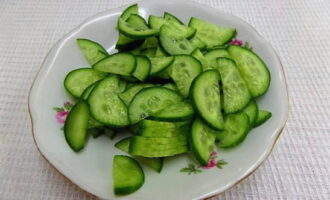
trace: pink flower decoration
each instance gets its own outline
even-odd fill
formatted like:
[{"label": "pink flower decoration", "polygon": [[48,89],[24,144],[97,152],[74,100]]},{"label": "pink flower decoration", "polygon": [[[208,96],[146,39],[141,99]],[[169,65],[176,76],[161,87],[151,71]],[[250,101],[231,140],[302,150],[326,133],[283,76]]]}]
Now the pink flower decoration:
[{"label": "pink flower decoration", "polygon": [[206,166],[202,166],[203,169],[208,169],[212,168],[216,166],[216,160],[214,159],[210,159],[207,165]]},{"label": "pink flower decoration", "polygon": [[57,112],[56,117],[57,122],[61,124],[64,124],[67,116],[69,112],[67,111],[59,111],[61,112]]},{"label": "pink flower decoration", "polygon": [[227,44],[232,45],[243,46],[243,41],[238,39],[233,39],[232,41]]}]

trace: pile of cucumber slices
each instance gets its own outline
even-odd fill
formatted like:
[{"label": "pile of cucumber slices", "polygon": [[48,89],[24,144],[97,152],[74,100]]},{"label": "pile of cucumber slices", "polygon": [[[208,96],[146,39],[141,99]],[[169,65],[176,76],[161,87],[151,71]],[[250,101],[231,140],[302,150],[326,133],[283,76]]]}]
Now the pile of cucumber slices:
[{"label": "pile of cucumber slices", "polygon": [[263,123],[272,116],[269,111],[259,110],[254,99],[264,94],[268,90],[270,83],[270,73],[262,59],[255,53],[249,49],[240,46],[228,44],[236,34],[236,29],[219,26],[197,18],[191,17],[188,27],[177,18],[169,13],[165,12],[163,17],[150,15],[147,22],[138,13],[138,5],[134,4],[126,9],[118,19],[119,38],[116,44],[117,53],[110,55],[99,43],[86,39],[77,39],[78,46],[92,67],[76,69],[67,74],[64,83],[65,88],[77,101],[67,117],[64,128],[65,137],[67,142],[73,151],[77,152],[84,148],[89,134],[95,138],[101,134],[105,134],[113,138],[115,133],[124,129],[129,130],[132,134],[114,145],[128,155],[115,155],[113,162],[113,178],[114,192],[117,196],[131,193],[139,189],[144,184],[144,174],[139,162],[159,172],[162,170],[163,158],[185,153],[191,153],[201,165],[207,165],[211,155],[216,145],[220,148],[228,148],[236,146],[244,140],[251,129]]}]

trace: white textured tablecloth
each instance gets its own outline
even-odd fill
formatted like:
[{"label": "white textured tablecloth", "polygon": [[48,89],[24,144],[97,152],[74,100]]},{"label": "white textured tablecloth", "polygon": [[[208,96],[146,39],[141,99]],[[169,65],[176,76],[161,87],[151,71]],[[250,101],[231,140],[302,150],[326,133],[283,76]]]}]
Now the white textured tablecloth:
[{"label": "white textured tablecloth", "polygon": [[[291,109],[290,116],[283,134],[280,138],[271,155],[257,171],[243,182],[213,199],[228,199],[232,200],[255,199],[268,200],[279,199],[330,199],[330,39],[330,0],[263,0],[258,1],[238,0],[219,1],[215,0],[200,0],[200,2],[226,11],[244,19],[256,28],[263,37],[270,42],[277,51],[282,61],[286,72],[289,90]],[[0,0],[0,199],[9,200],[48,200],[63,199],[74,200],[95,199],[90,195],[84,192],[63,177],[44,160],[37,150],[33,142],[27,104],[29,89],[36,74],[47,52],[56,41],[86,18],[106,9],[133,2],[128,0],[110,0],[66,1]]]}]

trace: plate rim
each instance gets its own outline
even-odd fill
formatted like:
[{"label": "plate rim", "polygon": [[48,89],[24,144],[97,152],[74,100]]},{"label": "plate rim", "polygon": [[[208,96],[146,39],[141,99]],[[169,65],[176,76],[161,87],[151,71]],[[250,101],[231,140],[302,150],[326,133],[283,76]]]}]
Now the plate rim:
[{"label": "plate rim", "polygon": [[[76,183],[66,175],[51,162],[40,148],[35,137],[35,120],[33,117],[33,103],[35,94],[38,88],[38,84],[41,80],[41,74],[47,70],[45,66],[47,62],[53,63],[56,58],[49,59],[50,55],[57,54],[60,48],[71,35],[83,29],[86,25],[99,18],[111,15],[117,11],[120,11],[128,6],[133,4],[155,2],[152,0],[142,0],[125,4],[99,12],[88,17],[72,29],[66,33],[52,45],[46,54],[32,82],[28,96],[28,112],[31,125],[31,132],[34,144],[41,155],[50,165],[53,168],[62,176],[70,182],[74,184],[80,190],[95,197],[102,199],[104,199],[88,191],[88,189],[79,183]],[[289,88],[287,83],[286,72],[281,60],[274,48],[268,41],[264,39],[260,33],[250,24],[243,19],[230,13],[228,13],[223,10],[216,8],[211,8],[218,11],[233,18],[235,18],[244,23],[253,30],[256,35],[263,40],[263,44],[272,50],[276,57],[279,63],[280,69],[283,74],[284,85],[286,92],[286,97],[287,109],[281,124],[272,142],[264,151],[258,160],[240,177],[232,183],[227,184],[223,187],[209,192],[202,195],[198,198],[207,199],[219,195],[231,188],[239,184],[259,169],[259,168],[269,156],[277,143],[285,128],[291,108],[290,103]],[[205,8],[210,8],[210,5],[199,3],[199,2],[179,0],[167,0],[167,3],[179,3],[192,5]]]}]

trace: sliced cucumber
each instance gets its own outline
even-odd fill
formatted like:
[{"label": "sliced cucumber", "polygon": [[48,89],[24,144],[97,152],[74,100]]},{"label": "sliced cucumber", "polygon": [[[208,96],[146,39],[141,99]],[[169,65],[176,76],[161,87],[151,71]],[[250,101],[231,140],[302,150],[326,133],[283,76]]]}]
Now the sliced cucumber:
[{"label": "sliced cucumber", "polygon": [[121,91],[119,85],[120,79],[115,76],[111,76],[101,81],[93,90],[88,99],[88,102],[90,106],[90,111],[93,118],[102,123],[114,127],[123,127],[129,125],[129,122],[127,113],[127,109],[125,103],[117,96]]},{"label": "sliced cucumber", "polygon": [[[119,34],[118,40],[116,44],[116,49],[123,50],[129,50],[133,49],[138,46],[142,44],[144,40],[142,39],[136,39],[129,37],[126,36],[120,33]],[[129,7],[124,10],[120,17],[122,20],[127,21],[129,17],[133,14],[138,14],[138,8],[137,4],[133,4],[133,5]]]},{"label": "sliced cucumber", "polygon": [[73,96],[79,98],[80,98],[85,89],[92,84],[106,77],[107,75],[108,74],[89,68],[81,68],[72,71],[65,76],[64,85],[65,89]]},{"label": "sliced cucumber", "polygon": [[[144,20],[143,18],[136,14],[131,14],[129,18],[128,18],[126,22],[124,19],[119,18],[118,23],[118,30],[123,34],[126,36],[136,39],[142,39],[153,36],[159,33],[158,32],[158,31],[154,29],[149,28],[147,24]],[[141,24],[142,19],[144,21],[144,25]]]},{"label": "sliced cucumber", "polygon": [[226,116],[225,119],[225,130],[217,133],[216,137],[220,142],[218,146],[223,148],[227,148],[235,146],[239,144],[246,138],[247,134],[250,129],[248,116],[243,112],[238,112],[240,113],[231,114]]},{"label": "sliced cucumber", "polygon": [[162,17],[154,16],[155,15],[150,15],[148,19],[148,23],[151,28],[156,30],[159,31],[161,27],[162,26],[168,21]]},{"label": "sliced cucumber", "polygon": [[209,64],[208,61],[203,54],[199,48],[196,48],[192,53],[191,55],[198,60],[199,60],[202,65],[203,72],[204,71],[205,71],[209,69],[212,69]]},{"label": "sliced cucumber", "polygon": [[249,118],[249,123],[251,129],[254,125],[258,117],[258,107],[255,101],[256,100],[251,100],[249,104],[243,109],[243,112],[245,112]]},{"label": "sliced cucumber", "polygon": [[203,20],[192,17],[189,23],[189,27],[195,28],[197,31],[195,36],[199,39],[204,43],[205,43],[207,48],[210,49],[216,46],[223,45],[230,41],[235,36],[236,32],[237,31],[233,28],[229,28],[212,24]]},{"label": "sliced cucumber", "polygon": [[149,59],[145,56],[136,56],[136,67],[132,75],[139,80],[142,81],[146,80],[150,72],[151,68],[151,63]]},{"label": "sliced cucumber", "polygon": [[140,51],[140,55],[146,56],[149,57],[154,57],[156,53],[157,49],[158,48],[148,48]]},{"label": "sliced cucumber", "polygon": [[131,50],[141,45],[144,41],[144,39],[136,39],[128,37],[120,33],[119,32],[118,42],[117,40],[116,46],[115,48],[119,50]]},{"label": "sliced cucumber", "polygon": [[128,106],[133,98],[137,93],[143,89],[148,87],[152,87],[154,85],[150,84],[135,84],[124,92],[120,94],[119,95],[119,96],[127,106]]},{"label": "sliced cucumber", "polygon": [[240,46],[233,45],[229,46],[227,50],[230,56],[237,64],[238,68],[248,87],[252,97],[256,97],[260,96],[265,93],[268,89],[270,84],[270,75],[269,71],[267,67],[260,57],[252,51]]},{"label": "sliced cucumber", "polygon": [[[139,157],[135,157],[137,160],[153,169],[158,172],[161,172],[163,165],[163,159],[161,158],[149,158]],[[125,152],[125,153],[129,153],[129,148],[131,137],[126,137],[128,138],[125,138],[116,143],[115,146],[116,147],[121,150]]]},{"label": "sliced cucumber", "polygon": [[195,37],[194,37],[191,39],[190,40],[191,45],[195,48],[203,49],[206,48],[206,44],[204,43],[199,39]]},{"label": "sliced cucumber", "polygon": [[214,49],[209,51],[205,54],[205,58],[207,61],[210,67],[210,68],[217,69],[217,58],[221,57],[230,58],[228,53],[225,49],[221,48],[216,48],[218,49]]},{"label": "sliced cucumber", "polygon": [[105,72],[122,75],[126,76],[130,76],[134,71],[136,66],[136,60],[134,56],[134,55],[127,53],[115,53],[117,54],[113,54],[106,58],[100,61],[93,65],[93,69],[100,71]]},{"label": "sliced cucumber", "polygon": [[188,151],[186,138],[182,139],[181,137],[163,138],[146,137],[140,136],[133,136],[130,142],[130,146],[129,153],[136,156],[151,157],[164,157],[173,156],[179,154],[184,153]]},{"label": "sliced cucumber", "polygon": [[144,183],[144,174],[142,169],[140,165],[134,159],[127,156],[121,155],[115,155],[113,161],[113,167],[112,171],[113,181],[114,193],[117,195],[126,195],[134,192],[140,188]]},{"label": "sliced cucumber", "polygon": [[79,46],[83,54],[89,63],[92,65],[108,56],[108,55],[107,51],[98,43],[87,39],[78,38],[80,39],[77,39],[78,46]]},{"label": "sliced cucumber", "polygon": [[150,75],[154,75],[164,70],[169,66],[170,66],[173,61],[174,61],[174,57],[170,56],[171,57],[150,57],[151,66]]},{"label": "sliced cucumber", "polygon": [[86,102],[82,100],[83,101],[80,101],[73,107],[69,113],[65,122],[64,129],[64,133],[66,141],[73,151],[78,152],[82,149],[83,149],[86,143],[87,129],[89,117],[89,110],[88,106]]},{"label": "sliced cucumber", "polygon": [[175,122],[163,122],[151,120],[143,120],[139,123],[139,127],[137,135],[143,136],[146,137],[178,137],[182,136],[186,137],[187,133],[190,128],[190,119],[189,121]]},{"label": "sliced cucumber", "polygon": [[164,121],[180,121],[191,118],[194,113],[192,107],[188,103],[184,102],[182,96],[172,90],[162,87],[150,87],[142,90],[134,97],[129,106],[129,117],[132,125],[136,123],[143,119],[150,118],[156,119]]},{"label": "sliced cucumber", "polygon": [[167,53],[171,55],[179,55],[184,54],[188,55],[192,53],[192,52],[195,48],[188,39],[184,38],[175,38],[175,37],[170,35],[162,34],[162,27],[161,29],[159,38],[162,46]]},{"label": "sliced cucumber", "polygon": [[163,85],[163,87],[173,90],[176,92],[180,92],[179,91],[177,87],[174,83],[167,83]]},{"label": "sliced cucumber", "polygon": [[193,122],[189,137],[189,141],[191,149],[197,160],[201,165],[207,165],[210,158],[210,156],[214,149],[215,138],[215,134],[213,129],[211,129],[199,119],[197,119]]},{"label": "sliced cucumber", "polygon": [[177,39],[186,38],[190,39],[191,38],[193,37],[196,32],[197,31],[193,28],[182,25],[171,21],[169,21],[166,23],[161,27],[160,34],[167,35],[169,35]]},{"label": "sliced cucumber", "polygon": [[180,92],[184,97],[188,97],[189,95],[190,87],[193,80],[202,72],[202,68],[201,64],[198,60],[191,56],[187,55],[179,55],[175,57],[173,64],[172,62],[170,76],[174,81]]},{"label": "sliced cucumber", "polygon": [[271,112],[264,110],[259,110],[258,113],[257,119],[254,124],[254,127],[260,126],[261,125],[269,119],[271,118],[272,114]]},{"label": "sliced cucumber", "polygon": [[166,21],[168,21],[183,25],[183,22],[178,19],[178,18],[171,14],[167,12],[164,12],[164,16],[163,16]]},{"label": "sliced cucumber", "polygon": [[121,18],[124,20],[127,20],[131,15],[132,14],[138,14],[138,5],[136,4],[134,4],[130,6],[123,11],[120,17]]},{"label": "sliced cucumber", "polygon": [[83,100],[87,100],[90,94],[94,88],[98,83],[100,81],[102,80],[100,80],[96,82],[87,87],[83,92],[81,96],[81,97]]},{"label": "sliced cucumber", "polygon": [[227,114],[236,112],[241,110],[250,102],[251,98],[251,96],[244,80],[241,76],[234,61],[230,59],[220,57],[222,58],[217,58],[218,68],[218,72],[220,73],[221,77],[222,88],[224,97],[224,112]]},{"label": "sliced cucumber", "polygon": [[199,114],[202,119],[211,127],[217,130],[221,130],[224,128],[224,124],[223,117],[221,111],[221,105],[220,92],[219,85],[220,77],[217,71],[213,70],[207,70],[199,75],[192,83],[191,92],[191,96],[196,110]]},{"label": "sliced cucumber", "polygon": [[158,47],[157,48],[157,49],[155,53],[155,57],[167,57],[168,55],[164,49],[160,46]]}]

